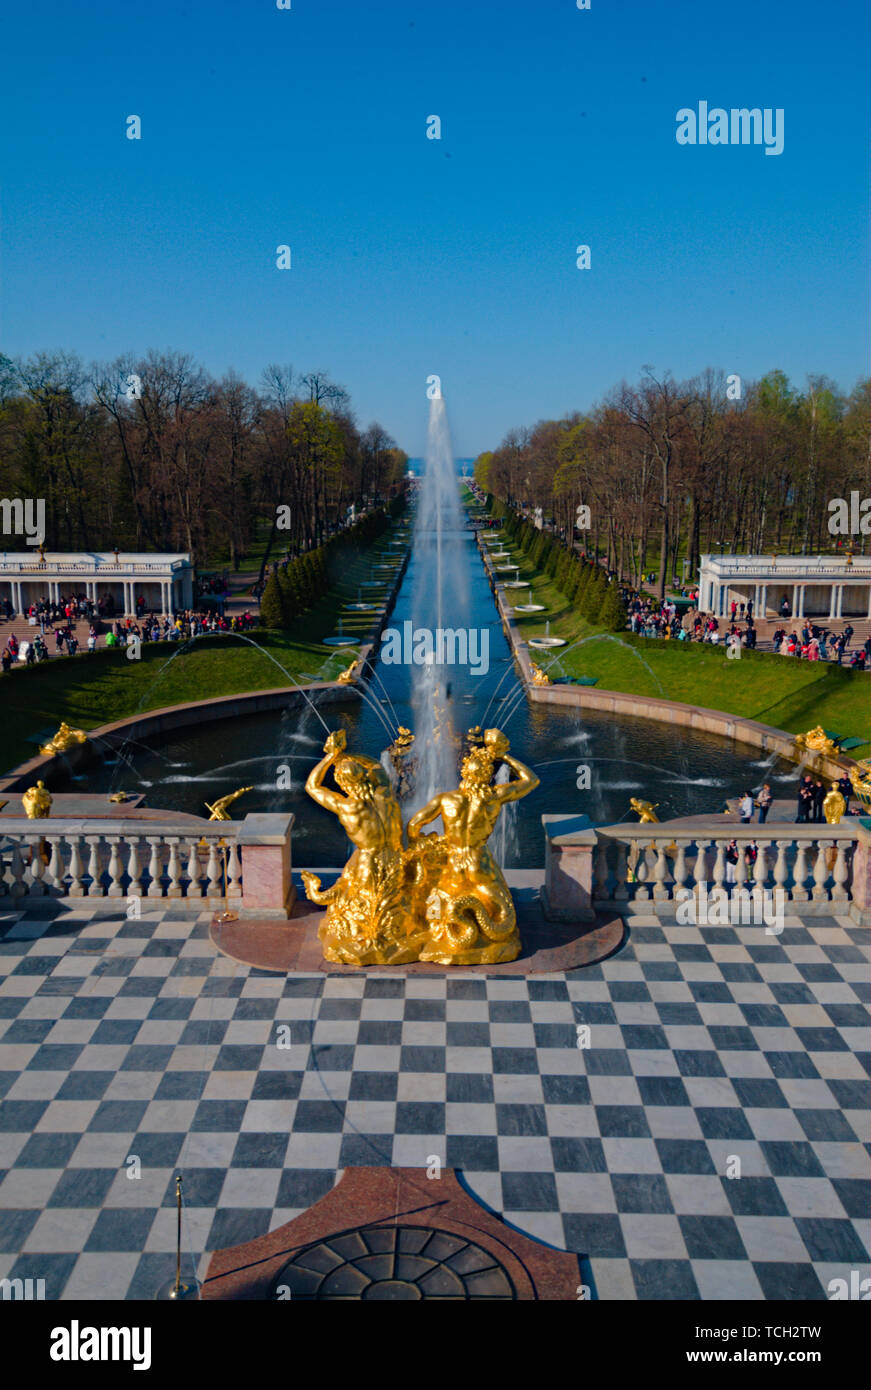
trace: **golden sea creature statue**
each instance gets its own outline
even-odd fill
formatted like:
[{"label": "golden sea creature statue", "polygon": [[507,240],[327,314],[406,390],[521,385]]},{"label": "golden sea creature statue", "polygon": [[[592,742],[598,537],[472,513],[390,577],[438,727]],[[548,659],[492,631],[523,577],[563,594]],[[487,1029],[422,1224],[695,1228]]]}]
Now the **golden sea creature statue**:
[{"label": "golden sea creature statue", "polygon": [[807,750],[830,756],[839,754],[839,750],[836,745],[826,734],[822,726],[817,726],[803,734],[797,735],[795,741],[797,746]]},{"label": "golden sea creature statue", "polygon": [[116,792],[109,795],[108,799],[110,803],[115,803],[120,804],[125,803],[128,799],[127,793],[122,790],[117,792]]},{"label": "golden sea creature statue", "polygon": [[254,789],[251,785],[239,789],[217,800],[214,804],[204,803],[206,807],[210,812],[209,821],[224,821],[232,819],[227,808],[241,796]]},{"label": "golden sea creature statue", "polygon": [[411,756],[415,737],[408,728],[399,725],[397,736],[387,751],[395,774],[394,788],[399,796],[404,796],[411,790],[416,769],[416,760]]},{"label": "golden sea creature statue", "polygon": [[[437,795],[411,818],[408,827],[408,859],[417,872],[413,901],[417,911],[422,898],[430,931],[418,959],[446,965],[490,964],[515,960],[522,949],[513,902],[506,882],[487,845],[503,806],[534,791],[540,780],[528,767],[509,755],[509,740],[497,729],[487,729],[481,745],[473,747],[462,762],[459,789]],[[443,836],[421,835],[422,828],[441,816],[445,830]],[[497,761],[507,766],[515,779],[493,785]]]},{"label": "golden sea creature statue", "polygon": [[67,751],[73,746],[87,743],[87,735],[84,731],[72,728],[64,721],[53,738],[39,748],[40,754],[45,755]]},{"label": "golden sea creature statue", "polygon": [[[317,803],[335,814],[355,847],[335,885],[322,891],[320,879],[310,871],[302,874],[308,899],[328,909],[318,931],[326,961],[353,965],[406,964],[418,959],[427,924],[412,919],[402,843],[402,824],[399,804],[385,768],[377,761],[359,754],[346,755],[346,735],[341,729],[329,735],[324,745],[324,756],[312,770],[306,782],[306,791]],[[340,791],[335,791],[323,784],[330,771]]]},{"label": "golden sea creature statue", "polygon": [[53,800],[42,780],[38,780],[35,786],[29,788],[22,796],[22,802],[27,818],[32,819],[45,818],[49,817]]},{"label": "golden sea creature statue", "polygon": [[839,824],[846,811],[846,801],[839,789],[838,783],[835,781],[823,801],[823,809],[827,823],[832,824]]},{"label": "golden sea creature statue", "polygon": [[358,664],[359,659],[355,657],[350,665],[337,676],[337,682],[341,684],[352,684],[354,681],[354,673]]},{"label": "golden sea creature statue", "polygon": [[532,679],[534,684],[540,686],[548,685],[551,683],[548,675],[537,663],[530,659],[530,668]]},{"label": "golden sea creature statue", "polygon": [[635,797],[630,797],[630,808],[638,814],[640,823],[659,823],[659,819],[654,810],[659,803],[654,803]]}]

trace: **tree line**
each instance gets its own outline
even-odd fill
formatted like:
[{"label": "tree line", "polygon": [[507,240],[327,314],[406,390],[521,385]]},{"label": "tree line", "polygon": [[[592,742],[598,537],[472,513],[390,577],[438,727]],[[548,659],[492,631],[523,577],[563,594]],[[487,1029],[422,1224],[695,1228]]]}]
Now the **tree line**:
[{"label": "tree line", "polygon": [[[293,555],[316,547],[348,521],[350,507],[363,510],[389,501],[400,489],[408,459],[378,422],[358,429],[347,392],[322,371],[297,374],[291,366],[269,365],[255,390],[233,371],[215,379],[185,353],[149,351],[143,359],[131,356],[88,367],[73,353],[40,353],[26,359],[0,356],[0,496],[45,499],[47,547],[56,550],[117,549],[191,552],[198,565],[227,562],[238,569],[258,537],[268,534],[267,552],[277,546]],[[289,526],[278,526],[279,507],[289,508]]]},{"label": "tree line", "polygon": [[495,501],[492,514],[503,517],[502,535],[524,554],[539,571],[547,575],[581,616],[589,622],[612,632],[622,632],[628,625],[628,612],[618,583],[609,580],[603,567],[591,559],[582,556],[553,533],[539,528],[504,503]]},{"label": "tree line", "polygon": [[779,369],[750,384],[712,369],[684,382],[646,367],[638,385],[623,383],[589,411],[510,431],[498,448],[477,458],[474,476],[485,491],[517,510],[541,508],[543,516],[565,539],[574,535],[579,506],[590,506],[590,532],[581,535],[581,545],[634,588],[639,588],[654,555],[660,598],[676,575],[695,581],[701,553],[830,553],[851,543],[856,553],[865,553],[865,536],[836,537],[829,533],[829,500],[849,497],[852,488],[871,498],[871,380],[863,380],[845,397],[828,378],[813,375],[801,391]]}]

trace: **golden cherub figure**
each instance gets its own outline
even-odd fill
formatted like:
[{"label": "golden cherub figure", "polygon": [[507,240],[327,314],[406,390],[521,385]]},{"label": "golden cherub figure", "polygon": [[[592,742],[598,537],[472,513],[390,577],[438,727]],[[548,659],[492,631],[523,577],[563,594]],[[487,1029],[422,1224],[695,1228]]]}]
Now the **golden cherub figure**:
[{"label": "golden cherub figure", "polygon": [[532,678],[534,684],[543,686],[551,683],[548,674],[535,662],[530,659],[530,667]]},{"label": "golden cherub figure", "polygon": [[210,812],[209,821],[224,821],[232,819],[227,809],[233,802],[246,793],[254,789],[251,785],[239,789],[217,800],[214,804],[204,803],[206,807]]},{"label": "golden cherub figure", "polygon": [[655,813],[655,808],[660,803],[653,803],[639,798],[631,797],[630,802],[631,809],[639,815],[640,823],[658,823],[659,819]]},{"label": "golden cherub figure", "polygon": [[[487,729],[480,745],[473,746],[462,762],[459,789],[437,795],[412,818],[408,826],[408,860],[417,866],[416,916],[422,899],[430,935],[418,958],[445,965],[489,964],[515,960],[522,949],[511,892],[487,845],[504,805],[531,793],[540,784],[537,775],[509,753],[509,739],[498,729]],[[421,830],[440,816],[445,829],[443,836],[421,835]],[[498,762],[506,764],[514,778],[494,785],[493,778]]]},{"label": "golden cherub figure", "polygon": [[72,728],[64,720],[56,733],[45,745],[41,745],[39,750],[42,755],[49,755],[54,753],[63,752],[74,746],[87,742],[87,736],[84,731]]},{"label": "golden cherub figure", "polygon": [[28,819],[47,818],[50,814],[50,810],[53,800],[42,780],[38,780],[35,786],[29,788],[22,796],[22,803]]}]

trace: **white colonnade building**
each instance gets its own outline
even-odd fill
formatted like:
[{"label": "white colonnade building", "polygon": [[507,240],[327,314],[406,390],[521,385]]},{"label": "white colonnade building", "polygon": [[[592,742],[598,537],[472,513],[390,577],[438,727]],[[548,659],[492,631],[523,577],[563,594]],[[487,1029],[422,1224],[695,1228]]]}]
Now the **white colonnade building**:
[{"label": "white colonnade building", "polygon": [[733,599],[737,604],[752,602],[754,619],[781,618],[783,600],[788,601],[790,618],[871,619],[871,556],[845,556],[781,555],[702,555],[700,564],[699,605],[700,611],[729,618]]},{"label": "white colonnade building", "polygon": [[26,552],[0,552],[0,600],[9,598],[16,613],[21,614],[32,604],[44,599],[57,602],[66,597],[83,594],[97,605],[100,599],[111,598],[115,616],[136,616],[138,598],[144,600],[144,611],[171,616],[174,612],[193,607],[193,567],[190,554],[167,554],[116,552],[55,553],[30,550]]}]

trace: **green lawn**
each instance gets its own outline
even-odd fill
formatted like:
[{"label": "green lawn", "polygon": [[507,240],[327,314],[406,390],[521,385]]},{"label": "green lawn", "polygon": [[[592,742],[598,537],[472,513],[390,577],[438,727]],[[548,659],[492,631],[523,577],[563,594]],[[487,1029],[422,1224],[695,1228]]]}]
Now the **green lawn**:
[{"label": "green lawn", "polygon": [[[340,582],[326,593],[319,603],[299,618],[290,633],[256,630],[245,636],[199,637],[192,644],[145,643],[140,660],[130,661],[120,649],[56,659],[35,667],[16,669],[0,679],[0,766],[8,772],[38,751],[28,738],[46,727],[53,731],[63,719],[75,727],[87,729],[163,706],[307,682],[307,678],[332,680],[351,663],[351,650],[324,647],[322,639],[337,633],[340,614],[343,634],[364,636],[376,615],[342,612],[342,604],[357,601],[358,586],[376,577],[371,569],[387,546],[386,539],[347,562]],[[387,591],[387,584],[368,593],[384,597]]]},{"label": "green lawn", "polygon": [[548,611],[525,619],[519,624],[523,639],[543,635],[549,619],[551,635],[565,638],[570,645],[584,638],[598,638],[573,648],[553,652],[530,653],[553,676],[597,676],[600,688],[643,694],[716,709],[798,733],[818,724],[843,736],[864,737],[867,745],[854,751],[853,757],[871,756],[871,676],[823,663],[807,663],[769,653],[745,652],[739,660],[727,660],[723,647],[640,638],[630,633],[610,635],[582,620],[549,578],[539,572],[514,547],[508,546],[520,564],[521,578],[531,579],[531,590],[517,591],[517,602],[540,602]]}]

